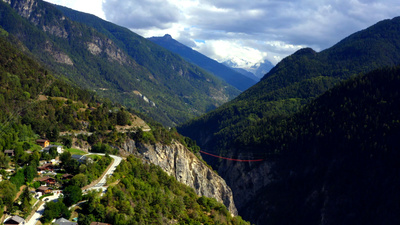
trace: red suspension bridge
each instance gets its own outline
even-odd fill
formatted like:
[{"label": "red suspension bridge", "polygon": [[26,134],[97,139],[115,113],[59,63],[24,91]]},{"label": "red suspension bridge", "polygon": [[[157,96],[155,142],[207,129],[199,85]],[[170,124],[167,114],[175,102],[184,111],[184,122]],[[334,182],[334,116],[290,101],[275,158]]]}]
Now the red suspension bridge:
[{"label": "red suspension bridge", "polygon": [[200,150],[199,152],[210,156],[223,159],[232,161],[243,162],[260,162],[264,160],[265,159],[237,159],[224,157],[216,155],[206,152]]}]

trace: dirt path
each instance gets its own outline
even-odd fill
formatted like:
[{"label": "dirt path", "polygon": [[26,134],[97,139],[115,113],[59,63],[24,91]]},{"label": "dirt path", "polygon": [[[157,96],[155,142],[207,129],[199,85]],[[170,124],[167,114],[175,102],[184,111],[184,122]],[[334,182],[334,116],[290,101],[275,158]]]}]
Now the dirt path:
[{"label": "dirt path", "polygon": [[27,185],[23,185],[21,186],[19,191],[14,199],[14,202],[17,200],[22,193],[24,189],[26,186]]},{"label": "dirt path", "polygon": [[[14,197],[14,202],[17,200],[22,193],[24,189],[26,186],[27,185],[23,185],[23,187],[22,185],[17,193],[15,199]],[[0,220],[2,224],[6,218],[7,214],[4,213],[2,217],[1,216]],[[8,207],[4,206],[4,212],[6,212],[7,208]]]}]

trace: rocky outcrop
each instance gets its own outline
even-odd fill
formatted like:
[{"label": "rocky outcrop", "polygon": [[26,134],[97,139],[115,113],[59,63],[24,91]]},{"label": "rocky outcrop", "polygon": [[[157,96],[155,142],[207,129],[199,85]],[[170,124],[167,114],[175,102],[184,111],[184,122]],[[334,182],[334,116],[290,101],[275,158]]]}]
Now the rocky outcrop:
[{"label": "rocky outcrop", "polygon": [[52,35],[62,38],[68,38],[69,35],[65,28],[63,22],[67,19],[61,15],[57,15],[57,18],[53,19],[50,24],[48,23],[43,23],[44,18],[49,12],[42,8],[38,7],[38,2],[35,0],[26,0],[18,1],[2,0],[7,3],[16,10],[19,15],[27,19],[37,26],[37,25],[42,24],[41,27],[42,30]]},{"label": "rocky outcrop", "polygon": [[89,52],[92,54],[97,56],[98,55],[102,52],[102,49],[97,45],[95,43],[89,42],[88,44],[87,42],[87,47]]},{"label": "rocky outcrop", "polygon": [[[52,35],[62,38],[67,39],[69,35],[67,31],[66,31],[64,27],[57,25],[47,25],[42,27],[43,31],[44,31]],[[62,17],[63,20],[65,20],[65,17]]]},{"label": "rocky outcrop", "polygon": [[128,57],[122,50],[115,45],[113,41],[109,39],[105,40],[99,37],[93,37],[91,42],[86,43],[88,51],[92,54],[97,56],[101,54],[104,51],[110,61],[116,61],[121,64],[125,64],[129,62]]},{"label": "rocky outcrop", "polygon": [[146,161],[160,166],[164,171],[173,176],[180,182],[193,188],[198,195],[214,198],[219,202],[223,203],[233,215],[237,215],[237,210],[233,200],[232,192],[230,188],[223,179],[203,162],[199,160],[196,156],[181,144],[176,142],[170,145],[157,144],[153,145],[138,143],[132,140],[128,140],[123,145],[123,149],[128,152],[142,158]]},{"label": "rocky outcrop", "polygon": [[[45,15],[49,13],[45,10],[38,7],[38,2],[34,0],[14,1],[6,0],[2,0],[9,4],[14,10],[18,12],[19,15],[27,19],[37,26],[40,22],[45,16]],[[63,16],[59,14],[59,17],[53,20],[51,24],[46,23],[41,26],[41,28],[43,31],[55,36],[62,38],[68,38],[69,34],[65,28],[63,22],[67,19]]]},{"label": "rocky outcrop", "polygon": [[11,0],[2,0],[5,2],[11,5],[22,17],[29,18],[34,10],[37,6],[37,2],[34,0],[26,0],[22,2],[15,2],[17,1],[12,2]]},{"label": "rocky outcrop", "polygon": [[73,66],[73,62],[69,56],[65,53],[59,50],[55,49],[53,45],[49,42],[46,42],[45,49],[45,51],[49,53],[54,59],[57,63],[67,64],[68,65]]},{"label": "rocky outcrop", "polygon": [[[44,9],[38,7],[38,2],[34,0],[12,1],[2,0],[9,4],[18,14],[27,19],[47,33],[65,39],[69,37],[69,35],[65,28],[65,23],[66,19],[63,15],[58,15],[58,18],[53,19],[50,24],[49,22],[44,23],[44,17],[48,12]],[[54,48],[53,44],[48,41],[45,44],[45,51],[51,54],[56,62],[65,64],[69,65],[73,65],[71,58],[65,53],[55,48]],[[23,36],[27,34],[21,33],[20,35]],[[42,24],[41,27],[37,25]]]},{"label": "rocky outcrop", "polygon": [[150,104],[151,106],[156,107],[156,105],[153,101],[149,100],[146,96],[140,93],[140,92],[136,90],[134,91],[133,92],[133,93],[143,99],[143,101],[144,101]]}]

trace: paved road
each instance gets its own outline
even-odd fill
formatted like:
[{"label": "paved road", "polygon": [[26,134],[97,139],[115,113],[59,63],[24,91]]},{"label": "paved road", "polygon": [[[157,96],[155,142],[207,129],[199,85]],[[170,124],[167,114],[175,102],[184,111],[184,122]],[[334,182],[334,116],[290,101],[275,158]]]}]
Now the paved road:
[{"label": "paved road", "polygon": [[[38,221],[44,212],[44,205],[46,204],[42,204],[31,218],[26,224],[27,225],[35,225]],[[58,199],[59,195],[60,194],[54,194],[53,196],[49,196],[42,199],[49,199],[46,201],[56,201]],[[40,204],[39,202],[38,204]]]},{"label": "paved road", "polygon": [[[103,189],[103,192],[105,188],[104,185],[106,185],[106,180],[108,176],[112,175],[118,165],[121,163],[122,159],[121,157],[113,155],[109,155],[114,159],[112,163],[112,164],[109,169],[106,173],[97,184],[92,187],[85,190],[85,191],[94,190]],[[106,155],[104,154],[97,154],[96,152],[96,155]],[[90,155],[89,153],[88,155]]]},{"label": "paved road", "polygon": [[[106,180],[108,176],[112,175],[118,165],[121,163],[122,159],[121,157],[113,155],[109,155],[114,159],[112,163],[112,164],[106,172],[106,173],[98,183],[92,187],[87,189],[86,191],[89,190],[97,190],[101,189],[103,191],[107,190],[105,189],[107,188],[103,186],[106,184]],[[44,212],[44,205],[46,204],[42,204],[29,221],[26,222],[26,225],[35,225],[38,221]],[[46,198],[50,199],[47,201],[55,201],[59,198],[59,194],[55,194],[55,195],[43,198],[46,199]],[[90,153],[93,154],[99,155],[103,155],[105,154]]]}]

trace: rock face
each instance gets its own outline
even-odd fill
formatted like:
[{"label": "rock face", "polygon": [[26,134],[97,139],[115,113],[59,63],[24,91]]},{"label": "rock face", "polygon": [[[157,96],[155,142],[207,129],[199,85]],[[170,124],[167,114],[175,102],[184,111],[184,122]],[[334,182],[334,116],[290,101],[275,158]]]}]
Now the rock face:
[{"label": "rock face", "polygon": [[[34,0],[24,0],[18,1],[2,0],[7,3],[16,10],[18,14],[27,19],[31,22],[37,26],[41,24],[39,27],[44,31],[52,35],[65,39],[69,37],[69,35],[67,31],[64,23],[66,18],[60,14],[53,14],[55,12],[49,12],[39,6],[38,5],[38,1]],[[50,24],[44,22],[44,17],[49,14],[51,14],[56,17],[52,20]]]},{"label": "rock face", "polygon": [[146,161],[160,166],[164,171],[173,176],[180,182],[193,188],[198,195],[214,198],[219,202],[223,203],[233,215],[237,215],[237,210],[233,200],[232,192],[230,188],[223,179],[205,164],[201,161],[191,152],[181,144],[175,142],[170,145],[166,145],[158,144],[152,145],[137,143],[132,140],[128,140],[123,145],[123,149],[128,152],[142,158]]},{"label": "rock face", "polygon": [[54,59],[56,62],[66,64],[72,66],[74,65],[73,62],[69,56],[65,53],[61,51],[56,49],[50,42],[46,42],[45,49],[46,52],[50,53],[50,54]]},{"label": "rock face", "polygon": [[10,0],[3,0],[3,2],[5,2],[11,5],[13,8],[17,10],[20,15],[26,18],[29,18],[34,10],[35,7],[37,7],[37,2],[34,0],[25,0],[21,5],[20,2],[13,2]]},{"label": "rock face", "polygon": [[96,56],[100,55],[103,52],[105,52],[107,56],[110,61],[116,61],[122,65],[128,63],[129,60],[127,55],[119,48],[109,39],[105,39],[96,36],[92,38],[92,42],[88,42],[86,43],[88,51],[92,54]]},{"label": "rock face", "polygon": [[[65,39],[69,37],[69,35],[65,28],[58,25],[47,25],[49,26],[44,26],[42,27],[43,31],[44,31],[50,34],[58,37],[63,38]],[[65,20],[65,17],[62,17],[61,19],[62,21]]]},{"label": "rock face", "polygon": [[[80,37],[83,34],[76,28],[74,24],[69,21],[61,14],[56,11],[57,10],[52,11],[48,9],[44,9],[38,6],[38,1],[34,0],[9,1],[3,0],[16,10],[18,14],[27,19],[47,33],[54,36],[65,39]],[[97,56],[104,52],[107,58],[111,61],[116,61],[122,65],[128,63],[132,66],[136,65],[129,60],[127,55],[109,39],[103,37],[93,36],[91,41],[85,43],[88,51],[93,55]],[[56,62],[73,66],[73,62],[68,54],[59,49],[54,49],[52,43],[48,42],[46,44],[45,51],[49,53],[53,57]],[[53,19],[46,21],[45,17],[49,14],[53,15]]]},{"label": "rock face", "polygon": [[245,210],[241,208],[246,207],[249,200],[257,196],[257,193],[263,188],[269,184],[273,179],[271,176],[271,168],[275,163],[271,161],[257,162],[251,162],[247,163],[230,161],[225,161],[219,168],[218,172],[225,180],[228,185],[232,188],[234,195],[234,200],[238,207],[238,211]]},{"label": "rock face", "polygon": [[[40,28],[45,32],[60,38],[66,39],[70,36],[66,29],[66,21],[65,17],[60,14],[55,15],[55,18],[49,24],[44,22],[45,20],[44,18],[46,14],[52,14],[44,9],[41,9],[38,5],[38,1],[32,0],[10,1],[2,0],[9,4],[18,14],[27,19],[34,24]],[[58,63],[66,64],[72,66],[74,65],[70,57],[64,52],[60,49],[54,47],[53,43],[49,41],[46,41],[44,50],[50,54],[54,59]]]}]

